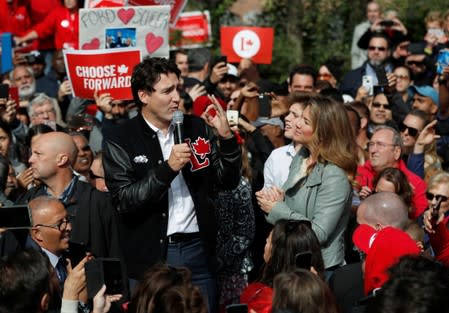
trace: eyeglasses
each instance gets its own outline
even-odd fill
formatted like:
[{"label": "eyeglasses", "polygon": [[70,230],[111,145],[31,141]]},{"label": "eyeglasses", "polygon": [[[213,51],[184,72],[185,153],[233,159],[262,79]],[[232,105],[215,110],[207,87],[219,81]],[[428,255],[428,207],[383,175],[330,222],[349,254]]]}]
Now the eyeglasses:
[{"label": "eyeglasses", "polygon": [[381,142],[376,142],[370,141],[370,143],[369,141],[367,145],[369,149],[370,148],[374,148],[376,146],[380,148],[380,149],[384,149],[388,146],[398,146],[394,144],[390,144]]},{"label": "eyeglasses", "polygon": [[448,199],[448,197],[446,196],[435,194],[434,194],[430,192],[426,192],[426,196],[427,200],[431,201],[436,198],[436,199],[438,202],[441,198],[441,202],[446,202]]},{"label": "eyeglasses", "polygon": [[400,132],[406,132],[404,131],[408,130],[408,134],[413,137],[416,137],[418,135],[419,131],[418,129],[411,127],[408,126],[403,123],[400,123],[399,128]]},{"label": "eyeglasses", "polygon": [[405,75],[396,75],[397,80],[398,79],[400,79],[404,80],[409,79],[409,76]]},{"label": "eyeglasses", "polygon": [[372,105],[375,108],[381,108],[381,107],[386,110],[391,110],[391,105],[387,103],[386,105],[384,102],[384,104],[377,102],[373,102]]},{"label": "eyeglasses", "polygon": [[33,227],[43,227],[52,228],[58,230],[62,232],[66,230],[69,223],[72,223],[74,216],[70,215],[68,215],[57,223],[53,224],[37,224]]},{"label": "eyeglasses", "polygon": [[377,50],[382,52],[386,51],[387,48],[386,47],[374,46],[370,46],[369,45],[368,50],[372,51]]},{"label": "eyeglasses", "polygon": [[98,176],[91,171],[89,171],[89,175],[91,179],[103,179],[106,177],[102,176]]},{"label": "eyeglasses", "polygon": [[324,73],[322,74],[318,74],[318,80],[330,80],[332,77],[332,75],[328,73]]}]

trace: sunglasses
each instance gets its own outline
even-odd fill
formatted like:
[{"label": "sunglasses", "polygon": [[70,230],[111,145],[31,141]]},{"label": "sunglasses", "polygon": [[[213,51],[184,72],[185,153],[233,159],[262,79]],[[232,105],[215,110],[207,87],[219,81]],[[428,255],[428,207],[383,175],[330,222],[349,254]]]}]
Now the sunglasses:
[{"label": "sunglasses", "polygon": [[378,109],[382,107],[383,107],[383,109],[387,110],[391,110],[391,105],[389,104],[384,104],[377,102],[373,102],[372,105],[374,108],[378,108]]},{"label": "sunglasses", "polygon": [[332,75],[328,73],[322,73],[324,74],[319,74],[317,78],[319,79],[317,80],[330,80],[332,77]]},{"label": "sunglasses", "polygon": [[416,137],[418,135],[419,131],[418,129],[411,127],[408,126],[403,123],[402,122],[399,126],[400,132],[406,132],[404,131],[408,130],[408,134],[413,137]]},{"label": "sunglasses", "polygon": [[435,194],[434,194],[430,192],[426,192],[426,196],[427,200],[431,201],[436,198],[436,199],[438,202],[441,198],[441,202],[446,202],[448,199],[448,197],[446,196]]},{"label": "sunglasses", "polygon": [[420,66],[424,64],[423,62],[419,61],[409,61],[405,63],[410,66],[411,65]]},{"label": "sunglasses", "polygon": [[377,50],[382,52],[386,51],[386,47],[373,46],[369,46],[368,49],[368,50],[372,51]]}]

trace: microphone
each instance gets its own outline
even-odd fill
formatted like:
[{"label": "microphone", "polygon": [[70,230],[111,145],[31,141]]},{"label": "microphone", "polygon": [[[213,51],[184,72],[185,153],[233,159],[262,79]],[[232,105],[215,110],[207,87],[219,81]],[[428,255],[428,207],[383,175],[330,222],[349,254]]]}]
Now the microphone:
[{"label": "microphone", "polygon": [[175,144],[179,144],[184,142],[183,138],[182,129],[183,125],[183,121],[184,115],[183,117],[183,112],[179,110],[178,110],[173,113],[173,115],[172,122],[175,127],[174,134],[174,138]]}]

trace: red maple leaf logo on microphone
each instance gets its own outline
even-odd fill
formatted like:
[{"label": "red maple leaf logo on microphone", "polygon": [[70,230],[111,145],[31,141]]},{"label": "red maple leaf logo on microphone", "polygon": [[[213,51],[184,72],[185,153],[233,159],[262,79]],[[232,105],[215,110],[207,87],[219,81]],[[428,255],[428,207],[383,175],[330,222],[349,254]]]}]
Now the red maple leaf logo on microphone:
[{"label": "red maple leaf logo on microphone", "polygon": [[202,138],[198,138],[193,144],[192,142],[192,147],[194,151],[195,154],[200,155],[201,159],[205,158],[206,154],[209,154],[211,151],[209,140],[206,140]]}]

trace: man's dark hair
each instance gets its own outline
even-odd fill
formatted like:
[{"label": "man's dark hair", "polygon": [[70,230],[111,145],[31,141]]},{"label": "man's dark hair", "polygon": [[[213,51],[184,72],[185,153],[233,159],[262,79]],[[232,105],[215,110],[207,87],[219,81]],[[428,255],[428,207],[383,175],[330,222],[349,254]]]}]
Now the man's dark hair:
[{"label": "man's dark hair", "polygon": [[205,48],[199,48],[197,49],[193,49],[188,51],[188,60],[189,72],[194,73],[202,70],[206,64],[210,62],[212,57],[211,52],[209,49]]},{"label": "man's dark hair", "polygon": [[385,32],[374,32],[371,36],[369,40],[369,42],[374,38],[382,38],[386,40],[387,44],[387,49],[391,49],[391,43],[389,38]]},{"label": "man's dark hair", "polygon": [[375,299],[369,305],[367,312],[386,313],[398,313],[402,312],[415,313],[429,313],[438,312],[445,313],[449,312],[449,303],[446,298],[449,293],[449,271],[448,267],[428,259],[422,256],[404,256],[398,263],[392,266],[389,270],[390,279],[384,284],[380,292],[377,293]]},{"label": "man's dark hair", "polygon": [[42,298],[50,289],[50,274],[49,269],[50,267],[48,258],[40,252],[36,250],[29,249],[17,252],[4,260],[0,260],[0,313],[12,312],[17,313],[30,313],[41,312],[41,302]]},{"label": "man's dark hair", "polygon": [[306,64],[302,64],[300,65],[296,65],[291,71],[289,75],[289,83],[291,86],[293,79],[294,75],[298,74],[301,75],[307,75],[312,77],[314,85],[315,85],[317,76],[317,72],[316,71],[312,66]]},{"label": "man's dark hair", "polygon": [[146,57],[142,62],[135,66],[131,79],[131,87],[134,100],[137,106],[141,108],[143,104],[140,100],[138,94],[139,90],[143,90],[151,94],[155,90],[154,87],[161,79],[161,74],[167,74],[172,73],[176,74],[179,79],[180,75],[180,72],[173,60],[168,60],[164,58],[156,58]]}]

